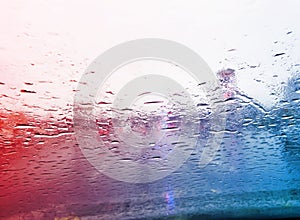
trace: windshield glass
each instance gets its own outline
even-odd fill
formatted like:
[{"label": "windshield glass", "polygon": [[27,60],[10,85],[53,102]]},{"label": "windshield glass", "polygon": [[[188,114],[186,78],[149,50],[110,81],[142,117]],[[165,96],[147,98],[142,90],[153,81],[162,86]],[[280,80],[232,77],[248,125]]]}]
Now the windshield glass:
[{"label": "windshield glass", "polygon": [[300,107],[300,40],[299,11],[300,1],[189,1],[109,1],[61,1],[13,0],[0,2],[0,218],[7,219],[157,219],[165,218],[196,219],[300,217]]}]

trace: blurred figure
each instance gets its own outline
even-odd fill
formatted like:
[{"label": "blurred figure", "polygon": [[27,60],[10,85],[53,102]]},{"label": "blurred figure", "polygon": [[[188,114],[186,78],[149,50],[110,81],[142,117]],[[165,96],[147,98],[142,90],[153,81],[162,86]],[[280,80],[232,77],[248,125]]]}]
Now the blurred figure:
[{"label": "blurred figure", "polygon": [[[264,115],[262,107],[252,98],[243,93],[237,86],[237,80],[235,70],[231,69],[225,69],[218,72],[217,71],[217,75],[221,88],[223,91],[224,105],[225,105],[227,114],[225,132],[223,138],[221,157],[220,161],[222,161],[222,167],[226,170],[236,173],[236,178],[240,178],[240,174],[246,169],[246,164],[245,160],[247,152],[244,147],[245,145],[243,137],[257,129],[257,123],[260,117]],[[243,173],[243,178],[248,178],[247,174]]]}]

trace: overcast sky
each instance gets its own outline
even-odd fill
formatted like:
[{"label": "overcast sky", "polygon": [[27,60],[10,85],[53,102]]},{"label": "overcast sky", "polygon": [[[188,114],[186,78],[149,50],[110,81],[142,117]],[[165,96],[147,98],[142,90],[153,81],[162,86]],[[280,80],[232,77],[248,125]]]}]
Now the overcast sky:
[{"label": "overcast sky", "polygon": [[[165,1],[157,0],[145,1],[141,0],[107,1],[98,0],[82,1],[67,0],[63,1],[55,0],[42,1],[38,0],[13,0],[0,2],[0,81],[7,85],[0,85],[0,92],[21,100],[17,105],[13,104],[10,108],[21,108],[24,103],[40,105],[49,108],[59,106],[63,108],[68,103],[72,103],[73,96],[76,83],[90,62],[103,52],[115,45],[129,40],[152,37],[173,40],[186,45],[198,53],[209,65],[214,72],[224,68],[232,68],[237,70],[238,84],[240,88],[266,106],[272,106],[276,101],[275,96],[270,95],[278,86],[280,82],[285,81],[290,73],[298,70],[296,65],[300,63],[300,45],[299,38],[300,30],[299,15],[300,1],[242,1],[238,0],[216,1],[183,1],[175,0]],[[1,98],[3,103],[8,106],[16,101],[6,98]],[[20,89],[36,91],[36,94],[20,93]],[[284,55],[273,57],[279,53],[285,53]],[[32,85],[24,84],[24,82],[34,83]]]}]

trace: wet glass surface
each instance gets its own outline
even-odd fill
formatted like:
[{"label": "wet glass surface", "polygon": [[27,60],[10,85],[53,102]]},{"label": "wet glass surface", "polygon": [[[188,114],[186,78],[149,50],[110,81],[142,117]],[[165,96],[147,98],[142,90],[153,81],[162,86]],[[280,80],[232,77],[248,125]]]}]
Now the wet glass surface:
[{"label": "wet glass surface", "polygon": [[[124,3],[96,1],[91,5],[82,2],[36,1],[14,1],[0,3],[0,158],[0,219],[109,219],[188,218],[291,217],[300,217],[300,109],[300,58],[298,11],[300,4],[296,1],[285,2],[261,1],[231,1],[227,3],[208,2],[185,4],[179,1],[163,4],[157,1],[145,5],[132,0],[133,8]],[[227,116],[221,144],[212,161],[204,166],[199,165],[206,145],[211,136],[211,109],[204,93],[195,94],[202,101],[197,103],[198,114],[185,114],[185,105],[169,104],[167,98],[142,89],[141,96],[134,100],[133,108],[112,113],[110,106],[112,99],[128,78],[111,77],[109,85],[98,91],[93,113],[95,130],[107,149],[117,155],[122,155],[122,160],[134,161],[143,164],[158,161],[170,154],[176,146],[185,145],[175,138],[184,131],[187,136],[197,138],[197,146],[186,146],[193,148],[191,155],[180,167],[166,177],[146,183],[131,183],[119,181],[100,172],[92,165],[80,147],[74,131],[73,110],[73,99],[81,83],[80,78],[94,58],[113,46],[125,41],[149,36],[169,39],[184,43],[201,55],[211,68],[220,84],[224,110]],[[143,63],[130,68],[125,66],[120,75],[133,71],[138,77],[143,72],[155,73],[163,70],[165,74],[174,74],[172,79],[180,81],[183,70],[171,64]],[[172,141],[172,145],[153,143],[166,137]],[[158,6],[166,10],[166,18],[159,14],[156,10]],[[138,150],[134,151],[122,147],[133,144]],[[92,159],[102,160],[101,154]],[[188,128],[197,126],[198,132]],[[124,100],[129,93],[123,92]]]}]

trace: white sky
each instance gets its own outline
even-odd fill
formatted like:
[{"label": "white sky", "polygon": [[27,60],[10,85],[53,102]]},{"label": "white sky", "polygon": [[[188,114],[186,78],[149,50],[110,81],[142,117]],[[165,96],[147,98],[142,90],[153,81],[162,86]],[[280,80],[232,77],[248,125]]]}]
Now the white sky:
[{"label": "white sky", "polygon": [[[73,94],[72,89],[76,89],[76,83],[69,80],[79,80],[81,75],[90,62],[103,52],[115,45],[129,40],[152,37],[169,39],[184,44],[194,50],[207,62],[214,72],[224,68],[244,69],[237,71],[238,82],[241,89],[267,106],[271,106],[276,101],[274,97],[270,95],[276,85],[285,80],[289,74],[287,70],[292,65],[300,63],[300,42],[298,36],[300,32],[299,13],[300,1],[246,1],[234,0],[221,1],[211,0],[203,1],[193,0],[187,1],[171,0],[167,1],[155,0],[129,0],[123,1],[109,0],[66,1],[52,0],[45,1],[35,0],[16,0],[6,1],[2,0],[0,4],[0,81],[7,85],[0,85],[0,92],[15,97],[22,102],[16,105],[14,101],[9,101],[12,108],[22,108],[22,104],[35,104],[46,108],[65,107],[67,103],[72,103]],[[20,89],[35,90],[38,94],[20,94]],[[287,56],[280,56],[275,59],[273,54],[285,52]],[[2,105],[9,106],[8,99],[1,98]],[[38,81],[52,81],[52,83],[38,83]],[[27,85],[23,82],[34,82],[32,86]],[[253,66],[261,65],[257,68],[249,68],[248,65]],[[230,48],[237,50],[229,52]],[[293,32],[287,35],[288,30]],[[277,78],[272,77],[276,73]]]}]

